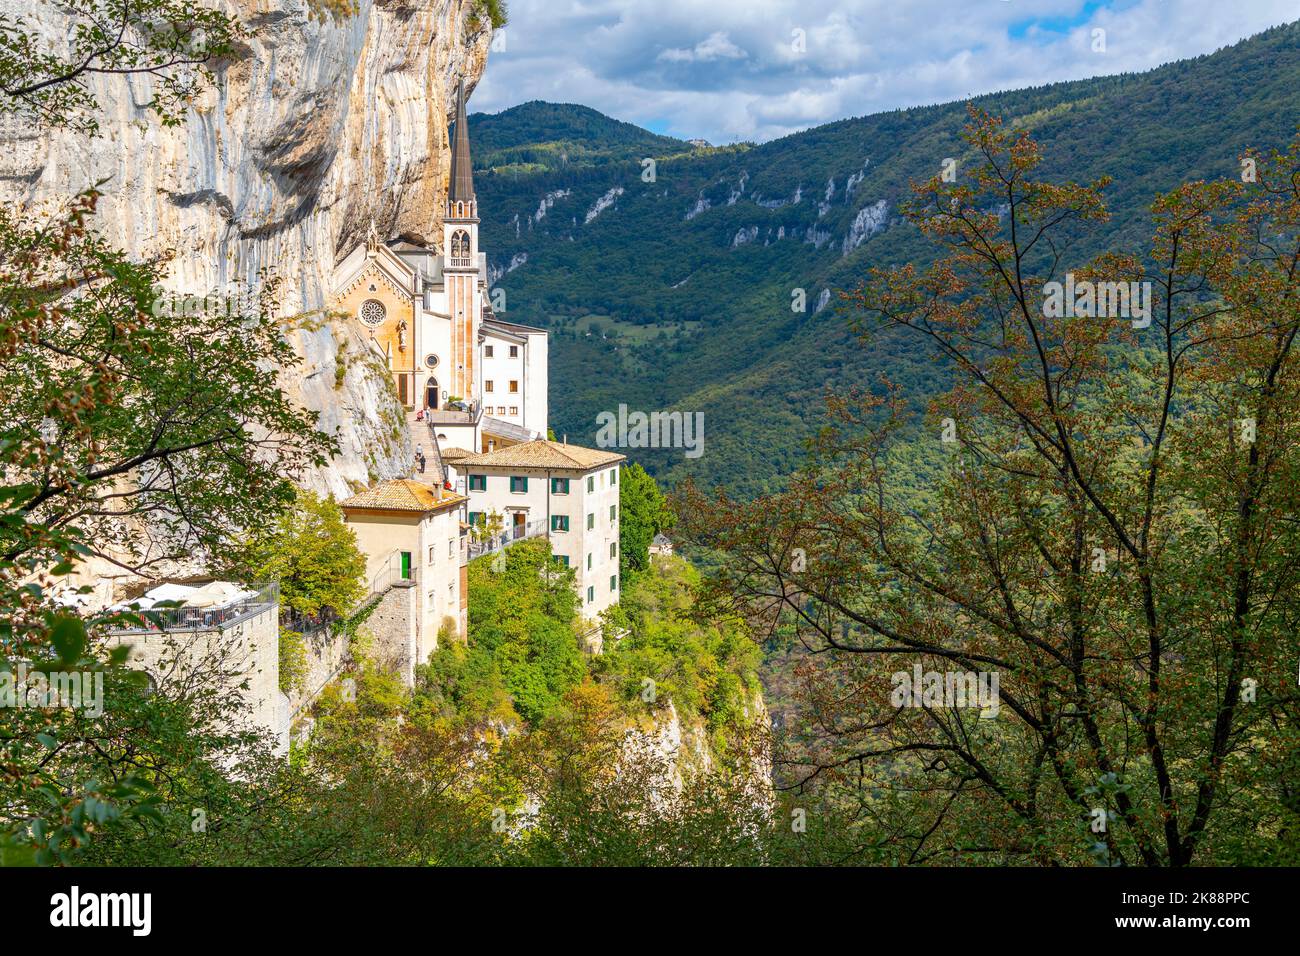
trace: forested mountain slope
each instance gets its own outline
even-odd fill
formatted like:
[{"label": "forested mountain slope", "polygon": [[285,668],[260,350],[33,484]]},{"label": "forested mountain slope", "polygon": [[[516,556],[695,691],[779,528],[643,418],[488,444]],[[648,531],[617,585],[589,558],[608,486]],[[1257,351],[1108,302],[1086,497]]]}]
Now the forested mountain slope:
[{"label": "forested mountain slope", "polygon": [[[578,442],[593,443],[599,411],[678,409],[705,414],[704,454],[689,460],[679,451],[635,454],[670,482],[688,475],[750,493],[778,487],[802,456],[802,440],[822,419],[821,396],[826,385],[872,384],[882,370],[917,393],[937,389],[941,372],[884,339],[868,351],[852,343],[834,293],[857,284],[870,267],[921,257],[927,248],[897,214],[913,182],[932,177],[950,156],[962,167],[966,103],[954,103],[844,120],[761,145],[697,148],[610,119],[581,106],[529,103],[493,116],[471,116],[484,243],[509,319],[550,328],[552,427]],[[981,97],[976,105],[1032,130],[1044,149],[1046,174],[1085,182],[1109,174],[1110,222],[1076,250],[1080,264],[1103,245],[1124,245],[1140,253],[1153,196],[1184,181],[1238,175],[1243,149],[1279,147],[1294,135],[1300,115],[1300,25],[1291,23],[1215,53],[1137,74],[1066,83]],[[796,288],[805,290],[806,312],[792,311]]]}]

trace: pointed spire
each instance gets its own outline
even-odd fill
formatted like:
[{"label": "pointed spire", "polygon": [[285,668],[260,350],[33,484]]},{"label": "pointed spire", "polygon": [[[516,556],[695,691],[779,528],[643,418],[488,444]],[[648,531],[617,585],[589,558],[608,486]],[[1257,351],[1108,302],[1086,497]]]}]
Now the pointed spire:
[{"label": "pointed spire", "polygon": [[463,76],[459,82],[451,165],[451,177],[448,197],[449,201],[472,201],[475,197],[472,179],[472,174],[464,83]]}]

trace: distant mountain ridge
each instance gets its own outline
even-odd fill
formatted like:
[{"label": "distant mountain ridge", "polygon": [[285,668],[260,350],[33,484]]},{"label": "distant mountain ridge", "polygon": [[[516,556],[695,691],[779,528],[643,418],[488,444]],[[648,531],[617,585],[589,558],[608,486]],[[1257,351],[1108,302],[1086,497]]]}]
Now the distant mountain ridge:
[{"label": "distant mountain ridge", "polygon": [[[835,291],[854,287],[869,267],[925,258],[930,248],[897,214],[913,183],[933,176],[945,158],[970,161],[959,135],[967,114],[964,101],[839,121],[764,144],[701,148],[612,119],[587,108],[534,102],[491,116],[471,116],[483,237],[496,284],[505,294],[508,319],[551,328],[551,404],[555,431],[580,442],[593,443],[599,411],[676,409],[705,413],[705,454],[688,460],[679,452],[630,452],[664,479],[689,475],[751,493],[779,486],[802,458],[801,441],[820,425],[825,386],[872,385],[881,371],[919,393],[942,386],[937,369],[888,338],[866,352],[851,342],[836,307]],[[1216,52],[1143,72],[981,96],[976,104],[1032,131],[1043,147],[1045,175],[1082,181],[1115,177],[1105,194],[1113,217],[1081,257],[1112,241],[1142,251],[1153,197],[1187,180],[1236,176],[1243,149],[1282,147],[1300,122],[1300,24],[1288,24]],[[802,295],[807,311],[791,311]]]},{"label": "distant mountain ridge", "polygon": [[469,120],[475,151],[474,160],[476,168],[498,171],[517,171],[523,168],[558,169],[569,163],[588,165],[689,151],[691,146],[683,141],[653,133],[632,124],[620,121],[581,105],[531,101],[495,114],[472,114]]}]

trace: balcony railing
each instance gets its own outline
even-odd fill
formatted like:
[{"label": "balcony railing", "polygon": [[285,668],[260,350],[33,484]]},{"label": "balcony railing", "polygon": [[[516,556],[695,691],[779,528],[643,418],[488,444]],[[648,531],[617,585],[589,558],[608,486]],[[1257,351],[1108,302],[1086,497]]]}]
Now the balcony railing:
[{"label": "balcony railing", "polygon": [[114,633],[124,634],[181,631],[205,631],[225,628],[262,613],[276,606],[279,601],[279,586],[273,582],[259,587],[254,595],[220,607],[188,607],[164,608],[139,612],[144,622],[140,625],[112,629]]},{"label": "balcony railing", "polygon": [[504,531],[481,540],[471,540],[468,546],[468,559],[472,560],[485,554],[493,553],[525,539],[548,535],[549,529],[546,520],[539,520],[509,528]]},{"label": "balcony railing", "polygon": [[478,421],[481,415],[481,408],[478,402],[458,402],[459,407],[447,407],[436,409],[426,409],[425,418],[431,428],[435,425],[442,424],[472,424]]}]

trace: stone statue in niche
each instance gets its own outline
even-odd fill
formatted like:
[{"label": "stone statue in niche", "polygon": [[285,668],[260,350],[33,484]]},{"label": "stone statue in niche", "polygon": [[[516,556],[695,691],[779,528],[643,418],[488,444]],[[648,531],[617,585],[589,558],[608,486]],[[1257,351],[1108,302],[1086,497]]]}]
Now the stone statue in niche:
[{"label": "stone statue in niche", "polygon": [[399,324],[397,329],[398,337],[398,350],[405,352],[406,344],[407,322],[403,319]]}]

